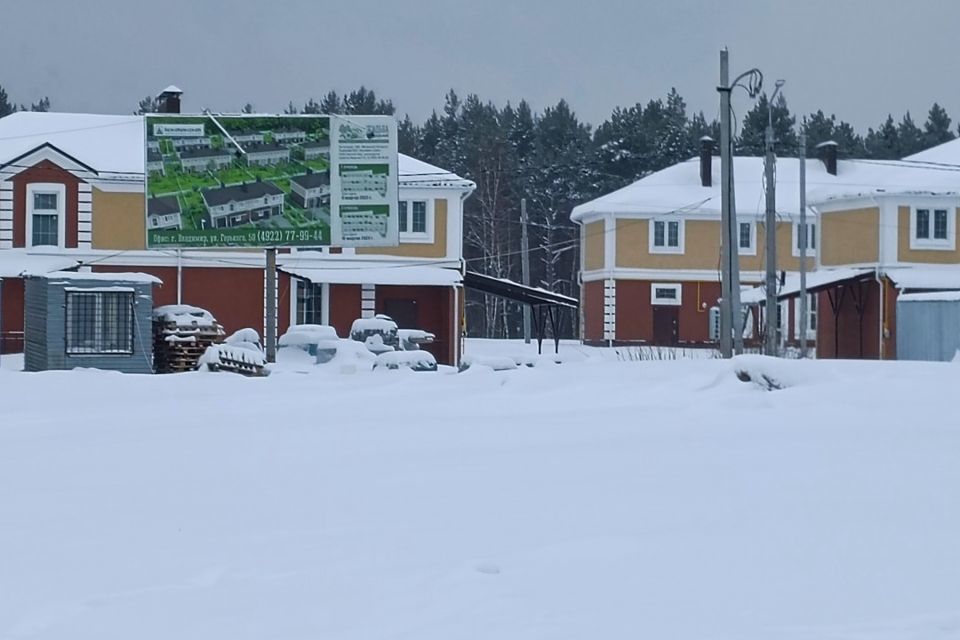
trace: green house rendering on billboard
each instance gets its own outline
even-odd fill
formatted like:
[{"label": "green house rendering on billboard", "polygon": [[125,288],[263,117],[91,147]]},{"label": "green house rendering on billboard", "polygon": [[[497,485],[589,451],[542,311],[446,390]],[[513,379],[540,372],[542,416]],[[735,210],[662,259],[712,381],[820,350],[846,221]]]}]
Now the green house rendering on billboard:
[{"label": "green house rendering on billboard", "polygon": [[392,118],[381,116],[190,116],[157,114],[146,118],[148,247],[337,246],[395,246],[399,240],[397,178],[396,125]]}]

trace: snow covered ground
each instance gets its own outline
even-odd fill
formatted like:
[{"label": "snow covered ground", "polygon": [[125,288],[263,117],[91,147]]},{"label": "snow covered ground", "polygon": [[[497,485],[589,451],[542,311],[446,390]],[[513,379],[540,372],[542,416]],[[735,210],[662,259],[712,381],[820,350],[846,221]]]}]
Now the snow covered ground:
[{"label": "snow covered ground", "polygon": [[[960,638],[960,424],[953,395],[960,386],[960,364],[775,361],[752,357],[729,361],[620,362],[587,349],[578,360],[501,372],[475,367],[462,374],[391,372],[345,375],[290,362],[264,380],[203,373],[148,377],[88,371],[29,374],[0,369],[0,639],[60,639],[525,639],[549,638],[892,639]],[[762,384],[739,381],[737,370]]]}]

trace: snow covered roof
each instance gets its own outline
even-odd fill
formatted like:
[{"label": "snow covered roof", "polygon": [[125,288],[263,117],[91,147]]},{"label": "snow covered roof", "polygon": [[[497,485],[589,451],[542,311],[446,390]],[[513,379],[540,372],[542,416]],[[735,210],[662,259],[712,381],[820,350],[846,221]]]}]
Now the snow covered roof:
[{"label": "snow covered roof", "polygon": [[119,281],[132,283],[155,284],[162,284],[162,280],[157,277],[150,274],[135,272],[88,272],[57,271],[43,274],[46,279],[65,281]]},{"label": "snow covered roof", "polygon": [[[835,269],[824,269],[808,272],[806,284],[808,291],[818,289],[833,284],[873,273],[873,269],[857,268],[839,268]],[[791,297],[800,293],[800,281],[799,274],[790,274],[786,278],[778,293],[778,299]],[[766,301],[765,286],[757,286],[741,293],[741,303],[748,305],[759,304]]]},{"label": "snow covered roof", "polygon": [[78,260],[64,256],[54,255],[38,255],[30,253],[25,249],[7,249],[0,252],[0,278],[19,278],[25,275],[42,275],[75,267],[79,264]]},{"label": "snow covered roof", "polygon": [[[859,160],[839,160],[837,176],[829,174],[820,160],[807,159],[807,204],[814,206],[836,200],[896,194],[960,194],[960,172],[945,167],[909,161]],[[624,213],[642,214],[689,213],[720,215],[720,159],[715,157],[712,163],[713,187],[702,187],[700,178],[699,158],[693,158],[654,173],[625,187],[575,207],[570,218],[576,222],[591,214]],[[737,213],[745,216],[762,215],[765,208],[763,157],[736,157],[734,161],[735,192]],[[799,213],[799,160],[795,158],[777,158],[777,212],[788,215]],[[956,152],[960,162],[960,146]]]},{"label": "snow covered roof", "polygon": [[960,301],[960,291],[939,291],[937,292],[914,293],[908,294],[902,294],[897,298],[898,302],[956,302]]},{"label": "snow covered roof", "polygon": [[886,269],[885,273],[899,289],[955,289],[960,290],[960,266],[945,267],[902,267]]},{"label": "snow covered roof", "polygon": [[280,270],[294,276],[315,283],[344,284],[411,285],[440,286],[452,286],[461,282],[463,278],[457,269],[430,265],[401,263],[387,264],[375,261],[363,262],[352,260],[347,267],[340,261],[332,260],[327,262],[311,261],[309,266],[280,266]]},{"label": "snow covered roof", "polygon": [[[142,181],[144,170],[144,116],[107,115],[46,112],[16,112],[0,119],[0,166],[45,144],[50,144],[100,173]],[[476,185],[452,172],[399,153],[398,164],[399,182],[402,186],[420,188],[453,188],[472,191]]]}]

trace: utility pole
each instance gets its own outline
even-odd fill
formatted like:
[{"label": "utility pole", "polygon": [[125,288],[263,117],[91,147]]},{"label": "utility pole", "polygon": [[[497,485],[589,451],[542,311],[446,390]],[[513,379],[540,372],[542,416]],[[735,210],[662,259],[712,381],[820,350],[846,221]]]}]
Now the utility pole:
[{"label": "utility pole", "polygon": [[730,94],[728,49],[724,48],[720,50],[720,85],[717,89],[720,93],[721,145],[721,287],[720,314],[720,349],[722,358],[729,358],[733,356],[732,339],[733,316],[731,302],[732,285],[731,262],[732,247],[730,242],[731,234],[731,212],[729,195],[731,183],[730,175],[731,169]]},{"label": "utility pole", "polygon": [[276,306],[276,248],[267,248],[266,253],[266,309],[265,348],[267,361],[271,363],[276,362],[276,335],[277,329]]},{"label": "utility pole", "polygon": [[[521,253],[522,283],[526,286],[530,286],[529,242],[528,233],[528,221],[526,203],[526,198],[521,198]],[[530,305],[524,304],[522,309],[523,313],[523,328],[524,342],[528,345],[531,341],[531,310]]]},{"label": "utility pole", "polygon": [[766,196],[765,227],[766,251],[765,255],[766,269],[765,285],[766,293],[765,354],[776,357],[778,350],[778,293],[777,289],[776,198],[774,140],[774,133],[772,121],[773,102],[784,81],[777,80],[773,94],[768,102],[768,122],[765,139],[765,174]]},{"label": "utility pole", "polygon": [[808,235],[806,217],[806,171],[805,167],[806,147],[806,136],[803,132],[799,134],[799,200],[800,212],[799,219],[800,235],[799,239],[800,263],[800,294],[799,298],[800,312],[800,358],[807,358],[807,331],[809,326],[806,275],[806,267]]}]

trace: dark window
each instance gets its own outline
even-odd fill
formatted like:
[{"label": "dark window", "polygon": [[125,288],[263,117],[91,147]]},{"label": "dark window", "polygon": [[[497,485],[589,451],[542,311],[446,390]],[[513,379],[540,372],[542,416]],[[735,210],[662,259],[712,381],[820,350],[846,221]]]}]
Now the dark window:
[{"label": "dark window", "polygon": [[423,234],[427,232],[427,203],[424,201],[414,201],[410,204],[412,205],[411,220],[411,232]]},{"label": "dark window", "polygon": [[56,214],[44,214],[36,213],[32,215],[32,246],[58,246],[58,228],[59,216]]},{"label": "dark window", "polygon": [[[815,223],[806,223],[807,249],[816,249],[816,227]],[[802,248],[803,230],[803,225],[798,223],[796,237],[796,246],[798,250]]]},{"label": "dark window", "polygon": [[58,208],[57,197],[57,193],[34,193],[33,196],[34,201],[33,210],[47,210],[56,211]]},{"label": "dark window", "polygon": [[947,240],[948,226],[947,210],[939,209],[934,211],[934,239],[943,240]]},{"label": "dark window", "polygon": [[657,288],[655,297],[659,300],[677,300],[677,288],[670,288]]},{"label": "dark window", "polygon": [[654,224],[654,246],[659,247],[663,247],[665,244],[665,222],[656,221]]},{"label": "dark window", "polygon": [[919,239],[930,239],[930,230],[929,209],[916,209],[916,231],[915,236]]},{"label": "dark window", "polygon": [[739,247],[742,249],[750,249],[752,246],[752,232],[751,223],[739,223]]},{"label": "dark window", "polygon": [[133,353],[134,316],[133,311],[133,292],[68,292],[66,296],[66,351],[70,354],[96,354]]},{"label": "dark window", "polygon": [[323,285],[302,281],[298,282],[297,291],[296,324],[323,324],[322,317],[322,307]]},{"label": "dark window", "polygon": [[679,222],[668,222],[668,246],[673,247],[679,247]]},{"label": "dark window", "polygon": [[402,233],[406,233],[408,230],[408,205],[407,201],[399,201],[399,231]]}]

